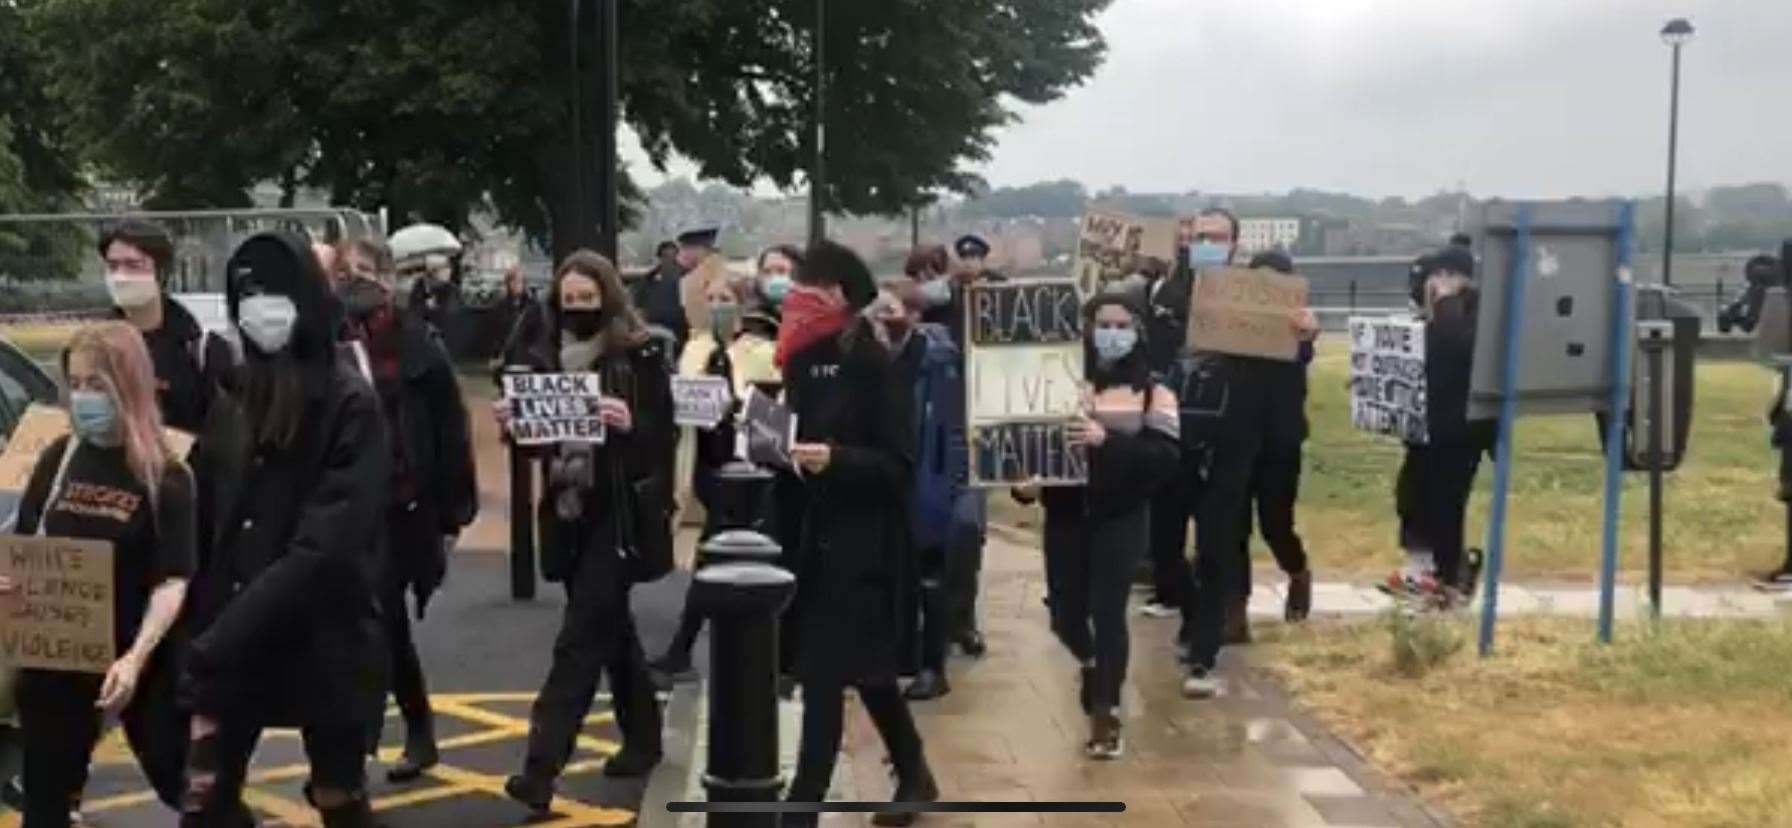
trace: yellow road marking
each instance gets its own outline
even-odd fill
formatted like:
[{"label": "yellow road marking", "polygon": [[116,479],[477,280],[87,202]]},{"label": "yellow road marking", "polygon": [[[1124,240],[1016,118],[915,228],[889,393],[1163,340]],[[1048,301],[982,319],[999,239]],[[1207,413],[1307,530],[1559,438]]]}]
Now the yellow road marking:
[{"label": "yellow road marking", "polygon": [[242,793],[243,802],[253,808],[276,818],[292,828],[318,828],[320,821],[314,810],[306,803],[296,802],[267,792],[257,788],[245,786]]},{"label": "yellow road marking", "polygon": [[[552,812],[564,818],[552,822],[536,823],[531,827],[554,826],[558,828],[582,828],[586,826],[610,826],[627,825],[635,820],[634,811],[589,805],[585,803],[557,796],[551,804]],[[466,770],[447,765],[439,765],[427,771],[430,776],[451,784],[477,790],[501,798],[508,799],[503,789],[503,778]]]}]

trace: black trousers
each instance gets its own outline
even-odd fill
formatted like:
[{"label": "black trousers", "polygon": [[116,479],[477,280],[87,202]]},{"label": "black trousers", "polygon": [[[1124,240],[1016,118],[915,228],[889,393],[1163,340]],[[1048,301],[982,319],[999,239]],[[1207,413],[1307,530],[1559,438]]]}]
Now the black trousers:
[{"label": "black trousers", "polygon": [[[102,734],[103,720],[95,705],[103,680],[103,675],[33,670],[22,670],[17,688],[17,704],[22,734],[24,767],[22,781],[27,801],[23,824],[29,828],[58,828],[69,825],[69,812],[78,806],[88,778],[92,752]],[[174,703],[174,672],[159,651],[139,679],[138,692],[121,717],[128,742],[158,798],[171,809],[179,808],[184,790],[183,772],[189,725]]]},{"label": "black trousers", "polygon": [[1185,476],[1164,487],[1150,502],[1150,553],[1155,603],[1180,609],[1185,603],[1189,586],[1190,570],[1187,556],[1189,529],[1194,494]]},{"label": "black trousers", "polygon": [[1096,522],[1080,514],[1047,512],[1045,519],[1044,549],[1049,607],[1053,632],[1080,663],[1094,663],[1095,681],[1091,698],[1097,711],[1117,708],[1128,667],[1130,642],[1127,624],[1127,604],[1134,569],[1150,542],[1149,506],[1141,505],[1128,512]]},{"label": "black trousers", "polygon": [[1452,584],[1461,576],[1467,506],[1481,459],[1481,449],[1469,443],[1451,441],[1408,447],[1396,484],[1396,509],[1400,519],[1402,546],[1409,549],[1430,549],[1437,572]]},{"label": "black trousers", "polygon": [[[185,828],[238,828],[255,824],[241,798],[251,759],[265,725],[251,714],[241,713],[219,717],[215,733],[191,743],[187,766],[187,791],[180,824]],[[317,788],[364,796],[366,723],[304,726],[299,730],[310,767],[310,786]]]},{"label": "black trousers", "polygon": [[[1238,516],[1249,507],[1251,480],[1261,446],[1262,434],[1251,422],[1241,422],[1225,429],[1226,434],[1209,445],[1205,478],[1191,482],[1198,492],[1195,502],[1196,552],[1191,572],[1191,589],[1183,606],[1184,633],[1189,649],[1191,666],[1212,670],[1222,643],[1226,609],[1243,583],[1240,549],[1246,538]],[[1235,406],[1227,415],[1243,416],[1244,412]],[[1238,406],[1240,394],[1234,394],[1233,405]]]},{"label": "black trousers", "polygon": [[1247,596],[1253,591],[1248,539],[1252,532],[1252,502],[1255,506],[1257,524],[1281,571],[1290,575],[1307,571],[1309,563],[1303,541],[1295,529],[1295,513],[1302,463],[1301,444],[1285,445],[1265,444],[1259,453],[1250,484],[1250,495],[1240,516],[1242,529],[1240,546],[1242,585],[1241,594]]},{"label": "black trousers", "polygon": [[[803,715],[797,769],[786,799],[798,802],[820,802],[825,798],[834,769],[842,737],[846,682],[806,680],[802,683]],[[926,767],[922,742],[910,710],[894,678],[876,682],[852,684],[880,735],[900,780],[912,779]]]},{"label": "black trousers", "polygon": [[[406,726],[407,738],[433,734],[433,716],[423,670],[415,643],[406,595],[409,584],[402,567],[398,561],[422,557],[410,555],[412,551],[423,551],[425,544],[440,544],[442,539],[432,521],[425,521],[416,510],[395,509],[388,513],[387,573],[383,579],[380,600],[381,619],[390,670],[391,694],[398,706]],[[372,733],[372,744],[377,747],[384,721],[384,709],[376,710]]]},{"label": "black trousers", "polygon": [[949,640],[978,629],[977,601],[980,589],[980,579],[987,529],[987,490],[967,488],[961,492],[955,505],[953,522],[942,570],[943,597],[947,621],[946,634]]},{"label": "black trousers", "polygon": [[918,561],[920,565],[918,610],[919,620],[919,667],[942,674],[945,670],[947,641],[951,633],[959,630],[948,628],[959,620],[951,617],[945,579],[950,553],[941,545],[918,550]]},{"label": "black trousers", "polygon": [[624,749],[658,756],[661,751],[661,716],[629,603],[629,586],[613,549],[598,547],[582,553],[572,576],[566,580],[567,599],[561,628],[553,646],[553,664],[533,706],[524,772],[533,779],[545,781],[557,778],[568,761],[597,692],[600,676],[607,673],[618,724],[624,738]]}]

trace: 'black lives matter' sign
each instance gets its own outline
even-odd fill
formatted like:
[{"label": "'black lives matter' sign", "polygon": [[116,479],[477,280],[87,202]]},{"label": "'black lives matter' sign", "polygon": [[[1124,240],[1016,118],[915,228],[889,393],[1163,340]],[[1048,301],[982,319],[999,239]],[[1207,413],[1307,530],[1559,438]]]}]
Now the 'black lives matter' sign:
[{"label": "'black lives matter' sign", "polygon": [[1083,366],[1080,295],[1074,281],[1038,281],[1030,282],[974,285],[967,289],[965,307],[967,357],[966,388],[967,419],[972,484],[985,487],[1035,482],[1045,485],[1071,485],[1087,482],[1087,454],[1068,440],[1068,424],[1082,408]]},{"label": "'black lives matter' sign", "polygon": [[598,373],[504,374],[504,399],[509,407],[511,436],[518,445],[528,446],[567,442],[602,444],[605,438],[605,428],[600,416],[601,382]]},{"label": "'black lives matter' sign", "polygon": [[1380,318],[1356,318],[1348,320],[1352,344],[1350,374],[1351,417],[1354,427],[1367,432],[1394,436],[1415,444],[1428,443],[1425,339],[1423,323],[1402,317]]}]

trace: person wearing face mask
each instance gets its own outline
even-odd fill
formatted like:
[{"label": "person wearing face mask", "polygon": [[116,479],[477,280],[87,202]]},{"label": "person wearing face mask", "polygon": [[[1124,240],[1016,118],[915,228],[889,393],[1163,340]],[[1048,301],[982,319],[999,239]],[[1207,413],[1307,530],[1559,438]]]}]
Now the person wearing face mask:
[{"label": "person wearing face mask", "polygon": [[[663,342],[649,334],[612,263],[598,253],[582,250],[569,255],[558,268],[549,293],[549,322],[530,365],[545,372],[590,372],[600,375],[599,415],[607,427],[602,444],[566,441],[547,447],[543,461],[544,492],[539,507],[543,575],[564,584],[567,594],[562,624],[554,642],[552,664],[531,710],[528,742],[521,772],[506,779],[505,793],[538,815],[546,813],[596,694],[600,677],[607,673],[623,745],[603,768],[608,777],[645,776],[662,759],[661,716],[629,601],[632,585],[660,578],[671,569],[673,406]],[[501,425],[508,431],[508,410],[501,401],[493,406]]]},{"label": "person wearing face mask", "polygon": [[932,700],[951,692],[946,673],[946,653],[951,617],[945,578],[950,557],[968,554],[960,542],[964,534],[954,522],[955,509],[967,485],[968,475],[964,417],[962,357],[943,326],[922,322],[925,303],[920,284],[906,276],[888,280],[872,308],[872,320],[879,322],[903,385],[913,390],[916,455],[910,512],[918,568],[916,585],[919,635],[915,678],[904,691],[907,698],[916,701]]},{"label": "person wearing face mask", "polygon": [[[825,240],[808,249],[798,284],[787,297],[779,347],[787,402],[796,417],[798,436],[790,451],[807,496],[799,546],[786,554],[798,588],[785,622],[798,629],[794,669],[803,691],[803,717],[797,767],[786,798],[794,802],[820,802],[828,791],[840,745],[847,687],[854,688],[888,749],[897,779],[894,801],[912,803],[935,801],[940,792],[926,761],[920,736],[898,682],[903,646],[913,628],[912,599],[905,585],[912,583],[913,555],[909,509],[915,463],[912,392],[891,360],[889,327],[866,312],[878,294],[869,270],[855,252]],[[909,825],[915,813],[877,813],[873,825]],[[785,824],[815,825],[817,814],[786,814]]]},{"label": "person wearing face mask", "polygon": [[[679,374],[685,377],[718,377],[728,380],[736,409],[753,389],[774,394],[781,380],[772,362],[776,344],[744,326],[743,314],[747,296],[728,279],[714,279],[705,289],[705,307],[709,318],[708,335],[695,337],[681,354]],[[732,412],[713,428],[697,430],[680,444],[679,480],[688,480],[707,516],[698,544],[718,532],[719,505],[716,499],[716,472],[735,458],[736,431]],[[664,653],[650,664],[658,684],[696,679],[690,656],[704,619],[687,600],[681,614],[680,625]]]},{"label": "person wearing face mask", "polygon": [[1144,314],[1133,299],[1117,294],[1102,294],[1084,307],[1085,374],[1088,385],[1086,409],[1075,421],[1072,436],[1088,452],[1089,476],[1085,485],[1020,490],[1022,502],[1038,497],[1045,510],[1044,541],[1048,599],[1053,631],[1080,664],[1079,700],[1091,728],[1084,752],[1090,759],[1118,759],[1124,751],[1119,709],[1131,649],[1126,606],[1134,570],[1150,546],[1150,497],[1179,474],[1179,418],[1176,394],[1151,378]]},{"label": "person wearing face mask", "polygon": [[1466,247],[1452,244],[1420,259],[1415,268],[1415,299],[1425,320],[1428,443],[1408,443],[1396,483],[1396,509],[1400,524],[1399,541],[1409,557],[1404,567],[1389,576],[1382,590],[1432,608],[1449,608],[1472,597],[1480,567],[1480,551],[1463,549],[1466,509],[1482,454],[1491,452],[1497,440],[1497,420],[1468,420],[1467,409],[1476,332],[1478,292],[1473,283],[1474,259]]},{"label": "person wearing face mask", "polygon": [[264,727],[297,727],[310,764],[306,794],[327,828],[364,828],[373,824],[364,771],[369,711],[379,682],[379,616],[374,584],[392,455],[378,397],[355,367],[341,359],[335,342],[341,308],[305,239],[288,231],[257,234],[242,243],[227,262],[229,316],[244,338],[247,363],[241,394],[221,397],[202,439],[210,445],[198,478],[208,517],[200,532],[210,539],[211,553],[194,579],[190,600],[193,635],[182,669],[179,696],[192,717],[181,825],[191,828],[253,824],[242,795],[249,762]]},{"label": "person wearing face mask", "polygon": [[[451,540],[476,517],[478,499],[468,419],[453,365],[433,328],[423,318],[399,309],[391,258],[385,246],[376,240],[359,239],[346,243],[339,256],[342,274],[336,287],[344,312],[344,334],[348,340],[360,343],[385,420],[392,457],[392,472],[385,513],[384,551],[378,584],[381,614],[391,669],[391,688],[405,725],[406,736],[401,760],[386,773],[391,782],[414,780],[439,760],[424,675],[412,635],[405,592],[415,595],[417,619],[422,620],[431,595],[444,579]],[[370,742],[377,746],[380,727],[376,724]],[[383,723],[383,697],[375,722]]]},{"label": "person wearing face mask", "polygon": [[125,219],[102,234],[97,250],[105,263],[105,279],[116,317],[128,322],[141,333],[155,369],[157,398],[168,426],[194,434],[202,428],[213,397],[230,384],[238,361],[230,342],[204,331],[185,306],[166,295],[164,287],[173,266],[174,246],[170,235],[160,226],[143,220]]},{"label": "person wearing face mask", "polygon": [[[1193,494],[1191,511],[1196,521],[1196,552],[1191,581],[1182,605],[1183,627],[1179,634],[1179,655],[1188,667],[1181,690],[1189,698],[1210,698],[1220,691],[1214,672],[1219,650],[1226,638],[1226,617],[1237,612],[1237,596],[1244,583],[1238,551],[1245,542],[1240,517],[1249,507],[1251,476],[1258,463],[1270,424],[1303,416],[1296,401],[1273,394],[1274,378],[1288,371],[1287,363],[1253,357],[1198,352],[1179,354],[1172,383],[1181,390],[1185,491]],[[1187,251],[1189,270],[1224,267],[1233,261],[1239,222],[1230,212],[1211,208],[1197,215]],[[1304,342],[1316,338],[1319,326],[1310,311],[1303,309],[1292,314],[1288,324]],[[1175,542],[1187,523],[1175,517],[1176,527],[1160,524],[1160,542]],[[1186,301],[1186,297],[1172,297],[1164,301]]]},{"label": "person wearing face mask", "polygon": [[794,283],[794,276],[802,261],[802,252],[793,245],[776,245],[763,250],[758,259],[755,280],[758,293],[767,309],[776,317],[785,297]]},{"label": "person wearing face mask", "polygon": [[[178,807],[183,788],[179,749],[185,739],[184,722],[174,714],[173,682],[177,655],[166,638],[178,618],[195,564],[195,482],[191,471],[165,442],[151,359],[137,328],[113,321],[77,330],[61,358],[67,382],[71,432],[42,451],[17,508],[14,525],[19,534],[107,541],[112,544],[113,635],[123,650],[104,675],[37,669],[22,670],[16,694],[24,744],[24,828],[48,828],[71,825],[70,804],[79,800],[105,716],[119,716],[131,747],[159,798],[171,808]],[[8,614],[18,583],[0,575],[0,610]]]},{"label": "person wearing face mask", "polygon": [[398,276],[398,292],[407,310],[429,321],[441,334],[450,354],[461,353],[465,338],[465,326],[461,318],[460,267],[464,247],[459,238],[445,227],[427,223],[417,223],[402,228],[391,235],[388,244]]}]

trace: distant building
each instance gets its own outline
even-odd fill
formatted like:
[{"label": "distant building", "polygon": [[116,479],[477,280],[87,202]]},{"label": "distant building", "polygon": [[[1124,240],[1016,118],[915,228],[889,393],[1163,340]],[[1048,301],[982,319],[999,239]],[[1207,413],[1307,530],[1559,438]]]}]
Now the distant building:
[{"label": "distant building", "polygon": [[1301,222],[1299,218],[1287,217],[1267,218],[1245,218],[1240,221],[1238,244],[1242,252],[1254,253],[1278,249],[1293,250],[1301,236]]}]

